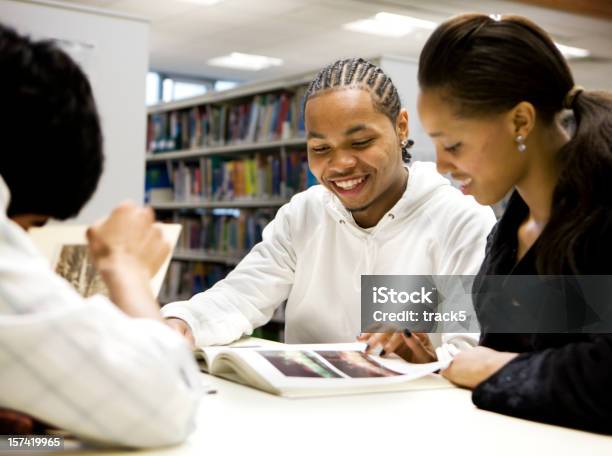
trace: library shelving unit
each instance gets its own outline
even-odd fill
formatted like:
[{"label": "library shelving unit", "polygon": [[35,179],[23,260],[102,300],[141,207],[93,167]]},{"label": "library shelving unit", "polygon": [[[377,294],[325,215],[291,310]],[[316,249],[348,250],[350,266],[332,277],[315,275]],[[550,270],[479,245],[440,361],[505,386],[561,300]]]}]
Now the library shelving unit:
[{"label": "library shelving unit", "polygon": [[[147,116],[146,201],[156,212],[158,219],[181,224],[183,229],[160,296],[160,302],[164,303],[186,299],[206,289],[226,275],[261,237],[261,232],[277,210],[295,194],[315,182],[307,167],[304,127],[301,106],[304,92],[314,73],[294,77],[244,85],[222,92],[212,92],[197,97],[149,107]],[[281,308],[268,325],[259,329],[255,335],[275,339],[282,339],[283,319]]]}]

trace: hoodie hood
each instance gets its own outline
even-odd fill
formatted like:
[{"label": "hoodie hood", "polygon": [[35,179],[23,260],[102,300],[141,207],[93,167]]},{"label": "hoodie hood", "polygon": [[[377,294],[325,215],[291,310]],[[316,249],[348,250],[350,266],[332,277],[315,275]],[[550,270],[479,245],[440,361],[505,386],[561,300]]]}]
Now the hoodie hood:
[{"label": "hoodie hood", "polygon": [[450,182],[438,173],[434,162],[415,162],[410,165],[405,165],[409,172],[408,182],[404,193],[396,203],[381,219],[371,232],[365,230],[357,225],[352,215],[344,206],[334,193],[326,189],[326,197],[325,206],[329,214],[340,223],[350,227],[350,231],[359,236],[367,236],[375,233],[392,221],[401,222],[410,217],[413,212],[426,204],[441,187],[450,186]]},{"label": "hoodie hood", "polygon": [[379,251],[382,243],[397,236],[397,233],[405,229],[408,219],[420,211],[433,197],[436,192],[451,184],[450,182],[438,173],[433,162],[416,162],[407,167],[409,171],[408,181],[404,192],[401,197],[396,203],[371,230],[366,230],[358,226],[351,214],[343,205],[337,196],[330,191],[326,190],[327,200],[325,206],[330,215],[344,227],[346,232],[360,239],[361,245],[359,259],[355,262],[351,276],[353,289],[358,293],[361,287],[361,274],[372,274],[374,266],[379,263]]}]

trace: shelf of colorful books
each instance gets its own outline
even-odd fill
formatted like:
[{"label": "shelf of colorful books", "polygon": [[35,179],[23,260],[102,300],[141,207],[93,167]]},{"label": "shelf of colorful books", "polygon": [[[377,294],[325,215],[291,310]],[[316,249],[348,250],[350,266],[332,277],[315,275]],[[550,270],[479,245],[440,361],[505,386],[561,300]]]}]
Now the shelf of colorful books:
[{"label": "shelf of colorful books", "polygon": [[222,157],[194,157],[177,161],[166,161],[162,163],[148,163],[146,170],[146,199],[154,208],[167,210],[191,208],[246,207],[277,207],[287,202],[290,197],[314,184],[316,180],[309,170],[305,149],[288,150],[283,146],[278,153],[251,152],[242,156]]},{"label": "shelf of colorful books", "polygon": [[147,151],[149,160],[155,159],[157,155],[168,157],[168,154],[190,154],[231,153],[259,148],[274,147],[299,140],[305,136],[302,102],[307,87],[303,86],[279,87],[270,92],[257,94],[249,97],[223,99],[216,103],[202,103],[192,100],[190,104],[179,109],[150,112],[147,118]]},{"label": "shelf of colorful books", "polygon": [[183,261],[173,259],[168,269],[159,299],[162,304],[175,301],[186,300],[192,296],[201,292],[211,287],[218,281],[224,278],[231,270],[234,266],[228,266],[224,264]]},{"label": "shelf of colorful books", "polygon": [[171,290],[176,296],[182,292],[195,293],[202,291],[221,278],[232,268],[238,264],[243,256],[262,240],[263,231],[274,216],[275,210],[270,208],[240,209],[215,209],[198,213],[189,211],[174,213],[161,220],[181,225],[181,232],[167,278],[166,290]]}]

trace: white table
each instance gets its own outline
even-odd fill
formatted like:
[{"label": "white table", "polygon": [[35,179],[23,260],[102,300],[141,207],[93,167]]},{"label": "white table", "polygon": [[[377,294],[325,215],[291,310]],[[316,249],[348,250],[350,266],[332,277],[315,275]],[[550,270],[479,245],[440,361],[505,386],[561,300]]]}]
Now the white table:
[{"label": "white table", "polygon": [[480,410],[471,403],[469,391],[456,388],[304,399],[288,399],[275,396],[217,378],[202,374],[204,381],[219,392],[203,397],[197,419],[197,429],[185,444],[170,448],[140,452],[93,452],[69,454],[123,455],[249,455],[363,455],[451,455],[524,456],[537,454],[547,455],[612,455],[612,437],[526,421]]}]

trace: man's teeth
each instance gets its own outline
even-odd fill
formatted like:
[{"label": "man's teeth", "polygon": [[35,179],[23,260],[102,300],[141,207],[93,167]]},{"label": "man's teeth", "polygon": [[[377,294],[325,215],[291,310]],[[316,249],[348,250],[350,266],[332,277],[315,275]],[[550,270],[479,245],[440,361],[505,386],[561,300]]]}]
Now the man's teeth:
[{"label": "man's teeth", "polygon": [[467,179],[458,180],[458,181],[461,186],[465,186],[469,185],[472,181],[472,178],[465,178]]},{"label": "man's teeth", "polygon": [[342,181],[334,181],[335,184],[339,187],[345,190],[349,190],[352,189],[361,183],[364,179],[364,177],[360,178]]}]

